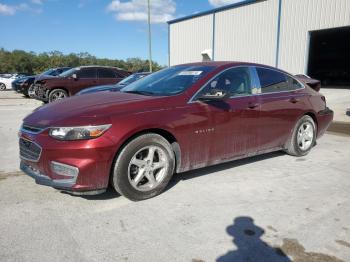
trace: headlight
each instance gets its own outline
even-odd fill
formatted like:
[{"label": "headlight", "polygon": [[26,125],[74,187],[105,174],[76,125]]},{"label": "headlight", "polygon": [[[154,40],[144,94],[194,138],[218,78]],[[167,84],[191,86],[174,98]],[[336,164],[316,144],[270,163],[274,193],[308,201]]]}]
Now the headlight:
[{"label": "headlight", "polygon": [[50,136],[56,139],[63,140],[78,140],[91,139],[96,138],[100,136],[107,130],[111,127],[111,124],[106,124],[108,125],[90,126],[68,127],[58,127],[50,128],[49,132]]}]

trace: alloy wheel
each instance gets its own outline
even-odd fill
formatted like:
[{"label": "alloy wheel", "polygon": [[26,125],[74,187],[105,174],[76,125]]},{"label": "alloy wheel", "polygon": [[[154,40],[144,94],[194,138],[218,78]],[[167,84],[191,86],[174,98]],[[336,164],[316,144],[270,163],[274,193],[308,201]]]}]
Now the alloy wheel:
[{"label": "alloy wheel", "polygon": [[169,161],[166,153],[161,147],[152,145],[143,148],[136,153],[131,159],[128,169],[128,178],[130,183],[136,190],[143,191],[149,191],[157,187],[163,181],[166,176],[169,165]]},{"label": "alloy wheel", "polygon": [[0,90],[2,91],[6,89],[6,85],[2,83],[0,83]]},{"label": "alloy wheel", "polygon": [[66,95],[65,93],[61,91],[59,91],[55,92],[53,95],[52,93],[51,102],[63,99],[67,96]]},{"label": "alloy wheel", "polygon": [[302,123],[298,130],[297,137],[297,143],[300,149],[304,151],[308,150],[312,145],[313,140],[314,136],[314,129],[312,124],[308,122],[303,122],[305,123]]}]

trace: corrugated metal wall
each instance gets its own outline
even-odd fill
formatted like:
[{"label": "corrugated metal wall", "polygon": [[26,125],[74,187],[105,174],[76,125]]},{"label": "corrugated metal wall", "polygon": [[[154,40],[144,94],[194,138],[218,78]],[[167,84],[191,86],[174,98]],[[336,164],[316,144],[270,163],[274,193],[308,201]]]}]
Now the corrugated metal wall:
[{"label": "corrugated metal wall", "polygon": [[169,29],[170,39],[169,47],[170,57],[170,65],[174,65],[183,63],[194,62],[202,61],[202,57],[201,52],[206,49],[210,49],[212,48],[213,16],[212,14],[203,16],[173,24],[171,24]]},{"label": "corrugated metal wall", "polygon": [[282,0],[281,28],[280,39],[280,46],[279,67],[292,73],[306,73],[308,57],[309,31],[346,26],[350,26],[350,0]]},{"label": "corrugated metal wall", "polygon": [[277,41],[276,36],[278,8],[278,0],[269,0],[227,10],[215,14],[215,51],[214,49],[215,60],[230,60],[252,62],[262,63],[270,65],[275,65],[275,53]]},{"label": "corrugated metal wall", "polygon": [[[268,0],[221,11],[215,13],[215,23],[214,60],[237,60],[261,63],[275,66],[277,49],[277,32],[279,0]],[[346,26],[350,26],[350,0],[281,0],[280,42],[279,46],[278,67],[293,73],[306,73],[308,56],[309,31]],[[212,48],[213,42],[213,13],[173,23],[169,27],[170,33],[169,46],[170,65],[189,62],[202,61],[201,51]]]}]

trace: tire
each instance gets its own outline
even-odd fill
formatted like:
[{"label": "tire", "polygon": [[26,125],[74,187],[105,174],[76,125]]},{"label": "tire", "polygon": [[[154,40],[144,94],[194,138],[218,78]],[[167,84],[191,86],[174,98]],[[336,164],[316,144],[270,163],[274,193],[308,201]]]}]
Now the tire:
[{"label": "tire", "polygon": [[294,128],[292,135],[287,144],[285,151],[289,154],[295,156],[303,156],[309,153],[316,142],[316,125],[313,119],[309,115],[305,115],[299,119]]},{"label": "tire", "polygon": [[24,95],[28,96],[26,97],[34,98],[35,96],[35,89],[34,84],[31,84],[28,88],[24,93]]},{"label": "tire", "polygon": [[0,91],[4,91],[6,89],[6,85],[4,83],[0,83]]},{"label": "tire", "polygon": [[67,97],[68,97],[68,95],[66,91],[62,89],[54,89],[54,90],[50,92],[49,97],[49,101],[50,103],[56,101],[63,99]]},{"label": "tire", "polygon": [[[175,166],[175,156],[171,146],[167,140],[158,134],[149,133],[137,137],[128,143],[121,151],[117,157],[114,164],[111,180],[113,186],[117,192],[129,199],[135,201],[143,200],[154,197],[162,192],[169,182],[173,174]],[[149,152],[154,152],[153,154]]]}]

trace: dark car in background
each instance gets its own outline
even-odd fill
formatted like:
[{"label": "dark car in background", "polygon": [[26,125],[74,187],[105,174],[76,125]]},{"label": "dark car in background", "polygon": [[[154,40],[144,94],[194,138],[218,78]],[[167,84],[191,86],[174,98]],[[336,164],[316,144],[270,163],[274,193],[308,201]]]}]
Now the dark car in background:
[{"label": "dark car in background", "polygon": [[44,76],[47,77],[51,76],[52,77],[58,76],[60,74],[72,68],[68,67],[59,67],[57,68],[53,68],[49,69],[38,75],[34,75],[30,76],[22,77],[12,82],[12,89],[19,93],[21,93],[28,97],[29,96],[30,96],[34,93],[33,86],[34,82]]},{"label": "dark car in background", "polygon": [[140,73],[135,73],[125,78],[121,81],[118,83],[114,85],[105,85],[92,87],[84,89],[77,93],[76,95],[80,95],[84,94],[100,92],[105,91],[118,91],[122,88],[146,76],[150,74],[149,72],[138,72]]},{"label": "dark car in background", "polygon": [[73,68],[65,72],[54,78],[50,77],[43,77],[35,82],[34,86],[36,99],[46,102],[51,102],[71,96],[86,88],[99,85],[115,84],[131,74],[127,71],[115,67],[97,66],[81,66],[79,67]]},{"label": "dark car in background", "polygon": [[317,139],[324,134],[333,118],[333,111],[327,107],[325,97],[308,85],[304,77],[298,78],[288,73],[273,67],[257,64],[237,62],[209,62],[187,64],[170,67],[154,73],[121,89],[120,92],[102,92],[73,97],[43,106],[25,118],[19,134],[21,170],[34,178],[37,183],[78,194],[103,193],[110,184],[121,194],[133,200],[143,200],[157,195],[165,189],[174,172],[178,173],[233,160],[274,151],[283,150],[293,156],[303,156],[309,153],[315,144]]}]

